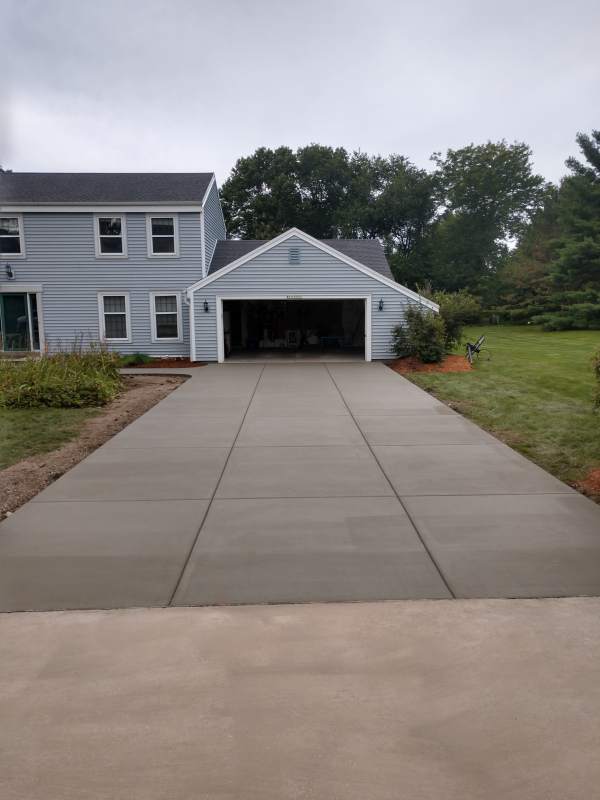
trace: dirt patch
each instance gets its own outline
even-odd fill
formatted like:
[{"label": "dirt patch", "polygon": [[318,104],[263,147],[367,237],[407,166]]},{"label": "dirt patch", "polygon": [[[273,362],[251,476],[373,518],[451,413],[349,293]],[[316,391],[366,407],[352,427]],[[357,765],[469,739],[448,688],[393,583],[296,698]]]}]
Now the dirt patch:
[{"label": "dirt patch", "polygon": [[32,456],[0,472],[0,519],[16,510],[147,411],[188,379],[182,376],[141,376],[124,376],[124,389],[117,399],[101,409],[101,414],[85,421],[77,438],[48,453]]},{"label": "dirt patch", "polygon": [[449,373],[475,371],[466,357],[456,355],[450,355],[440,363],[422,364],[417,357],[413,357],[404,359],[398,359],[389,365],[392,370],[398,373]]},{"label": "dirt patch", "polygon": [[575,488],[579,491],[589,496],[598,501],[600,501],[600,466],[590,471],[584,480],[576,484]]},{"label": "dirt patch", "polygon": [[149,363],[124,367],[127,369],[167,368],[193,368],[205,366],[208,362],[202,362],[192,361],[188,358],[180,358],[175,357],[171,358],[161,358]]}]

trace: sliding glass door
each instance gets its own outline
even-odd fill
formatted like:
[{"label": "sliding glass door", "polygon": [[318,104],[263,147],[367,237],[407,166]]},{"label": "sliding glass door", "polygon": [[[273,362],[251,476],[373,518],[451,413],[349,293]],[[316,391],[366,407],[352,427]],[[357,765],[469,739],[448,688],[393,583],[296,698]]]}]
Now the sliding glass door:
[{"label": "sliding glass door", "polygon": [[10,293],[0,293],[0,320],[2,339],[2,350],[7,351],[20,351],[39,350],[40,346],[39,339],[37,299],[35,294]]}]

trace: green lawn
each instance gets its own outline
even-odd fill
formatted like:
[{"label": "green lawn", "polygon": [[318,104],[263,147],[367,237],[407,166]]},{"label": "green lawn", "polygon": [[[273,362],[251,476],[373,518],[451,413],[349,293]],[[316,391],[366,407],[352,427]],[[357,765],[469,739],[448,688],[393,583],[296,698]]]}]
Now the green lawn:
[{"label": "green lawn", "polygon": [[82,424],[86,419],[99,413],[97,409],[45,409],[0,409],[0,469],[3,469],[29,456],[51,451],[78,435]]},{"label": "green lawn", "polygon": [[562,480],[576,483],[590,468],[600,466],[600,413],[592,413],[594,376],[589,363],[595,345],[600,343],[600,331],[576,331],[545,333],[532,326],[514,327],[479,325],[466,329],[467,339],[474,343],[482,332],[488,337],[485,343],[492,351],[492,361],[481,360],[475,364],[476,372],[448,374],[421,374],[409,376],[418,386],[431,389],[441,400],[458,402],[460,411],[479,425],[504,437],[512,437],[508,444]]}]

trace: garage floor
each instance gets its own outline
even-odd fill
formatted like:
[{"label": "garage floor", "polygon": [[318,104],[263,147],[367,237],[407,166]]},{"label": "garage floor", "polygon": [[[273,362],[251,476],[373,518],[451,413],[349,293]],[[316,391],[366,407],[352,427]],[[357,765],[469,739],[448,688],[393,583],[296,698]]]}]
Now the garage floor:
[{"label": "garage floor", "polygon": [[0,610],[98,609],[143,606],[241,604],[460,598],[540,597],[600,594],[600,508],[381,364],[375,363],[214,364],[195,371],[188,382],[0,525]]}]

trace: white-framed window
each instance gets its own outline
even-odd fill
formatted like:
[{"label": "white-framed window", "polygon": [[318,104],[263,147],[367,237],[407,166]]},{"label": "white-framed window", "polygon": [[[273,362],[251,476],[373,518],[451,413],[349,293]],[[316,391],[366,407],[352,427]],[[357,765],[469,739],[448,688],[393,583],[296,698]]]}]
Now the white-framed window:
[{"label": "white-framed window", "polygon": [[147,225],[148,256],[157,258],[174,257],[179,257],[179,247],[178,214],[147,214]]},{"label": "white-framed window", "polygon": [[94,229],[96,256],[98,258],[127,258],[126,218],[124,214],[104,214],[98,213],[94,215]]},{"label": "white-framed window", "polygon": [[21,258],[25,257],[25,245],[23,233],[23,220],[21,214],[11,213],[0,214],[0,254],[6,257],[13,258]]},{"label": "white-framed window", "polygon": [[183,341],[183,330],[181,316],[181,292],[160,292],[150,292],[150,307],[152,326],[152,342],[164,341],[179,342]]},{"label": "white-framed window", "polygon": [[131,328],[130,297],[129,292],[116,291],[114,292],[99,292],[98,295],[101,338],[111,342],[131,342]]}]

